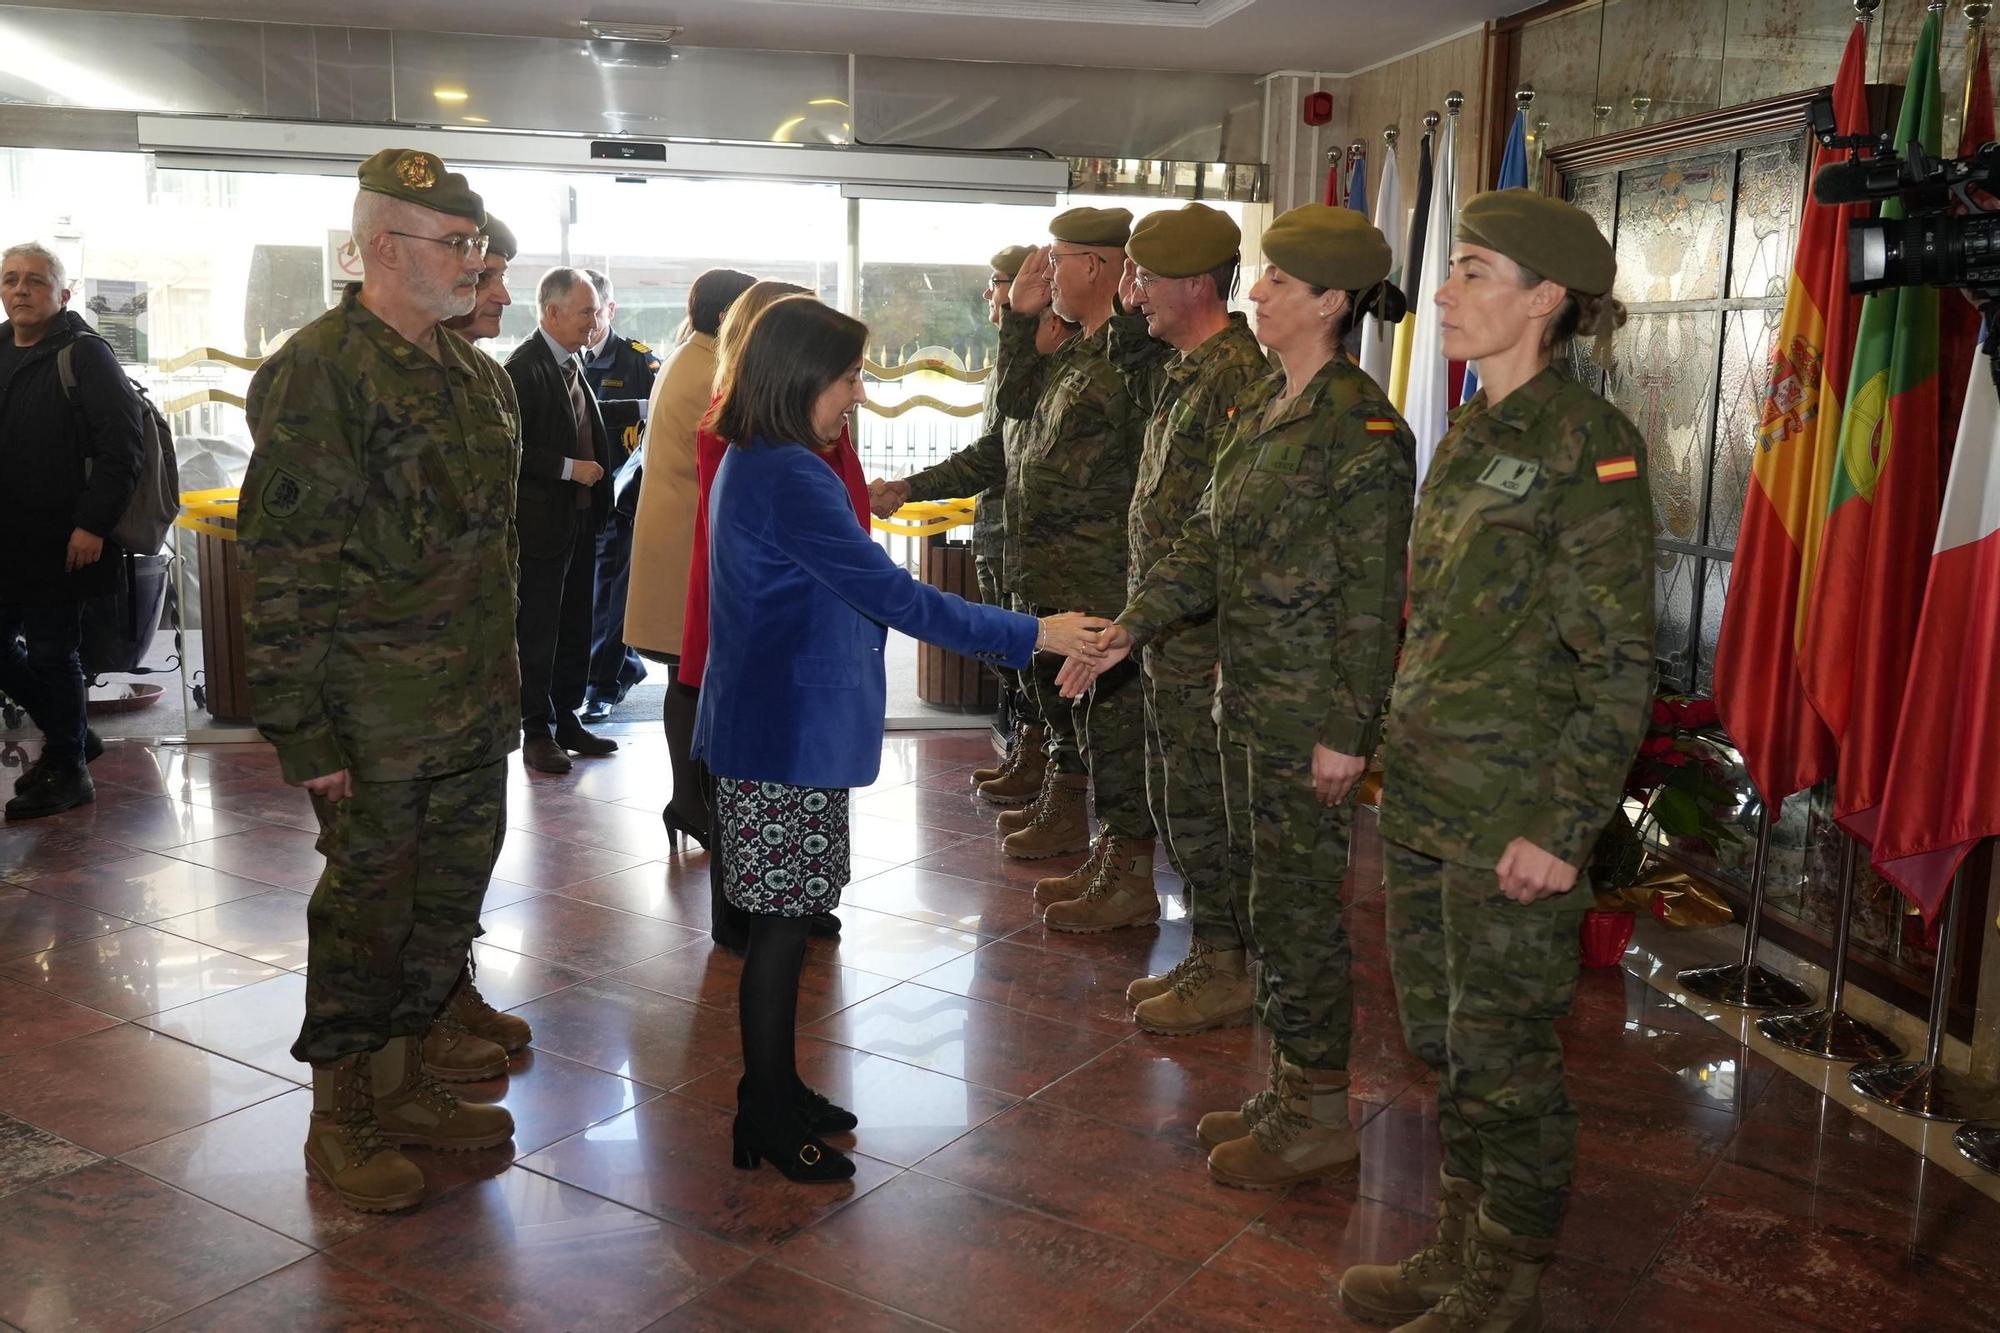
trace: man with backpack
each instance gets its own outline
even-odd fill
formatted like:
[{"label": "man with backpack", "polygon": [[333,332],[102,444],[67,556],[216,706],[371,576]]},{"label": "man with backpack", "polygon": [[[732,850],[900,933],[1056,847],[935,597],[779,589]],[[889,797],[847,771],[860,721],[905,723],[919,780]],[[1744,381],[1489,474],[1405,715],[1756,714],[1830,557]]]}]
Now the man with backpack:
[{"label": "man with backpack", "polygon": [[118,544],[110,539],[136,489],[141,474],[144,408],[112,349],[68,303],[71,294],[61,258],[37,243],[10,246],[0,257],[0,302],[8,319],[0,327],[0,495],[7,497],[10,515],[0,526],[0,689],[28,710],[45,737],[39,761],[20,780],[4,812],[9,821],[53,815],[95,799],[88,770],[87,686],[79,655],[84,602],[111,591],[121,565]]}]

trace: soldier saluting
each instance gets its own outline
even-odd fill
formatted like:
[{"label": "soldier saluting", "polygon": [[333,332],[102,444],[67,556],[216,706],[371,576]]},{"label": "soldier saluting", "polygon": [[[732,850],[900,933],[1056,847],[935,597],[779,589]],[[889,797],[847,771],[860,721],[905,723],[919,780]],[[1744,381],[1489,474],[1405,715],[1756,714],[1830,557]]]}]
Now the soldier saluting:
[{"label": "soldier saluting", "polygon": [[359,1210],[406,1208],[421,1200],[424,1178],[398,1145],[469,1149],[505,1143],[514,1127],[504,1108],[461,1103],[427,1071],[418,1045],[460,973],[504,832],[506,756],[519,745],[518,669],[514,649],[517,548],[512,527],[519,453],[515,395],[503,371],[440,321],[471,312],[487,246],[482,200],[429,152],[386,149],[361,165],[352,229],[365,277],[335,307],[297,332],[254,376],[246,401],[255,448],[240,494],[240,551],[252,587],[245,611],[249,681],[258,728],[275,745],[285,779],[311,792],[326,865],[310,903],[306,1018],[291,1054],[313,1066],[313,1114],[305,1151],[308,1169]]}]

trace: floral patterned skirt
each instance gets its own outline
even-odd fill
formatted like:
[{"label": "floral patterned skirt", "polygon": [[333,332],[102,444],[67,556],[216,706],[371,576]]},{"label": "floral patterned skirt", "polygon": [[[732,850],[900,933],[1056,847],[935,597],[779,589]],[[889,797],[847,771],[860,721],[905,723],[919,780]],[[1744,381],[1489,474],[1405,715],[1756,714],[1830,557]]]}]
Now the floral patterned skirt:
[{"label": "floral patterned skirt", "polygon": [[722,865],[724,894],[731,904],[748,912],[803,917],[834,909],[850,876],[849,791],[727,778],[717,775],[714,826]]}]

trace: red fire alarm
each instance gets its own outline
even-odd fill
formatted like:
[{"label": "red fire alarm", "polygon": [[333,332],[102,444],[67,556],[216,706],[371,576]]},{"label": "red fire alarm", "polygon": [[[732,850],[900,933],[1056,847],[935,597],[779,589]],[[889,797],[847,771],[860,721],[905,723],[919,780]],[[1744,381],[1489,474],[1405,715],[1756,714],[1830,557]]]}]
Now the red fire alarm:
[{"label": "red fire alarm", "polygon": [[1316,91],[1306,95],[1303,101],[1302,113],[1305,124],[1312,126],[1320,126],[1328,124],[1333,117],[1334,101],[1332,94],[1326,91]]}]

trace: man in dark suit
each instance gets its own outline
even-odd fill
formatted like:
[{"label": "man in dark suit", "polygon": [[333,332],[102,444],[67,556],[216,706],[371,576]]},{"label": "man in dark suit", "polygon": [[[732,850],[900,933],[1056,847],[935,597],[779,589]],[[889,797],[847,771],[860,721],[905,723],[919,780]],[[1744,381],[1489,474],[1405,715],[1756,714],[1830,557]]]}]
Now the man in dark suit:
[{"label": "man in dark suit", "polygon": [[610,510],[612,449],[598,406],[585,381],[579,354],[592,337],[599,315],[599,298],[585,274],[576,268],[554,268],[542,277],[537,293],[540,327],[505,362],[519,401],[522,424],[522,461],[517,513],[521,560],[517,632],[522,682],[523,760],[532,770],[564,774],[572,768],[568,752],[599,756],[616,751],[616,742],[589,733],[575,715],[584,698],[590,648],[596,537]]}]

